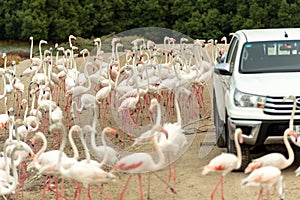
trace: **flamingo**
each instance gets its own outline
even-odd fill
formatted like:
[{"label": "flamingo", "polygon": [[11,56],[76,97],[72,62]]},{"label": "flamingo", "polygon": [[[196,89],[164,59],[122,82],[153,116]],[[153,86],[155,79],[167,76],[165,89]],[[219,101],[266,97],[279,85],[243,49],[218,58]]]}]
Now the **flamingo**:
[{"label": "flamingo", "polygon": [[127,188],[130,180],[133,174],[138,174],[139,183],[140,187],[140,193],[141,199],[144,199],[143,191],[142,190],[141,173],[144,173],[154,171],[159,169],[165,164],[165,160],[163,152],[157,144],[157,140],[154,136],[154,135],[157,131],[161,132],[167,136],[168,132],[164,130],[162,126],[158,125],[159,126],[153,126],[151,130],[151,140],[156,151],[159,159],[158,162],[155,162],[150,154],[142,152],[134,153],[131,154],[120,159],[115,165],[112,169],[111,172],[113,172],[117,170],[120,171],[130,173],[130,174],[126,183],[124,186],[122,191],[120,195],[120,200],[124,198],[124,195]]},{"label": "flamingo", "polygon": [[123,100],[118,108],[118,112],[125,110],[135,109],[140,97],[139,86],[137,79],[137,72],[135,67],[133,68],[134,78],[133,76],[136,85],[137,91],[137,95],[134,97],[130,97],[126,98]]},{"label": "flamingo", "polygon": [[286,159],[284,155],[280,153],[270,153],[259,158],[252,160],[251,164],[250,162],[249,164],[245,170],[245,173],[248,173],[258,168],[265,166],[272,166],[276,167],[280,169],[284,169],[288,167],[293,163],[294,159],[294,153],[292,148],[288,140],[288,135],[290,135],[294,137],[297,141],[298,136],[294,131],[289,128],[287,128],[284,133],[283,139],[284,141],[284,143],[288,152],[288,159]]},{"label": "flamingo", "polygon": [[[56,165],[59,152],[58,150],[45,151],[47,150],[47,140],[44,134],[45,133],[43,133],[39,131],[38,133],[37,131],[32,139],[32,143],[34,144],[38,138],[42,139],[43,143],[42,147],[41,148],[36,154],[32,162],[30,162],[27,166],[27,171],[33,168],[37,169],[41,174],[43,172],[41,167],[48,165],[46,164],[55,163]],[[65,157],[68,155],[64,154],[62,155]]]},{"label": "flamingo", "polygon": [[[11,177],[8,173],[8,171],[4,172],[3,169],[0,174],[0,193],[3,197],[4,199],[8,199],[3,195],[7,195],[12,193],[15,191],[16,187],[18,184],[18,175],[17,170],[15,164],[15,160],[13,159],[11,159],[11,163],[13,174],[13,180]],[[15,155],[16,151],[23,150],[27,151],[27,148],[23,148],[25,147],[20,143],[17,143],[12,152],[11,158],[15,157]],[[8,168],[8,161],[6,167]],[[2,175],[6,174],[5,175],[5,176]]]},{"label": "flamingo", "polygon": [[31,76],[36,73],[36,72],[39,68],[39,66],[32,66],[32,65],[28,67],[20,74],[20,77],[26,76],[24,77]]},{"label": "flamingo", "polygon": [[[115,135],[116,135],[116,130],[110,127],[106,127],[102,130],[101,134],[101,138],[103,145],[104,146],[97,146],[95,140],[95,130],[89,125],[85,125],[83,129],[84,130],[91,131],[92,135],[91,133],[92,148],[95,153],[95,155],[99,161],[100,160],[102,161],[99,163],[95,161],[91,160],[99,167],[102,167],[103,165],[104,164],[108,166],[111,166],[116,163],[117,159],[118,161],[117,155],[117,151],[115,150],[111,147],[107,146],[106,142],[105,141],[105,135],[108,133]],[[80,137],[81,136],[80,138],[82,141],[86,154],[86,159],[89,163],[90,157],[88,150],[86,146],[85,141],[81,133]]]},{"label": "flamingo", "polygon": [[233,154],[229,153],[223,153],[214,158],[210,161],[208,165],[204,166],[202,171],[202,175],[205,175],[211,171],[221,172],[222,173],[219,180],[215,186],[210,196],[212,200],[214,199],[215,192],[216,192],[220,184],[221,184],[221,195],[222,199],[225,199],[224,195],[223,184],[223,180],[226,175],[230,172],[235,169],[239,169],[241,166],[242,159],[242,155],[240,146],[239,142],[242,143],[243,141],[242,135],[242,131],[240,128],[236,128],[234,136],[235,146],[237,150],[237,156]]},{"label": "flamingo", "polygon": [[262,200],[263,194],[263,189],[267,189],[267,200],[271,199],[270,198],[270,190],[273,186],[278,187],[278,191],[280,199],[283,199],[283,177],[281,171],[281,170],[276,167],[270,166],[264,166],[253,171],[244,179],[241,182],[242,187],[253,186],[260,186],[258,200]]},{"label": "flamingo", "polygon": [[[65,147],[66,140],[64,134],[63,135],[63,139],[60,147],[58,160],[57,167],[62,177],[71,179],[77,181],[81,183],[87,188],[90,184],[95,185],[105,182],[114,181],[116,176],[109,172],[107,172],[97,166],[92,164],[88,162],[80,162],[78,161],[72,164],[70,167],[66,168],[63,165],[63,158],[65,161],[64,153],[63,151]],[[65,132],[65,127],[61,124],[59,125],[62,127],[62,131]],[[89,195],[90,195],[88,192],[88,198],[91,199]]]},{"label": "flamingo", "polygon": [[[162,134],[158,140],[158,144],[162,150],[168,154],[168,158],[169,160],[171,155],[173,157],[178,154],[179,150],[183,148],[184,146],[188,144],[188,142],[183,130],[182,126],[182,122],[180,110],[178,100],[178,92],[182,89],[178,89],[176,92],[174,97],[177,120],[175,123],[165,123],[164,122],[163,127],[168,133],[168,138],[167,138],[163,135]],[[175,159],[173,166],[174,164],[174,173],[173,177],[174,183],[174,187],[172,188],[175,188],[176,178],[177,180],[176,173],[176,161]],[[161,110],[157,100],[153,102],[155,106],[155,104],[159,107],[156,109]],[[166,190],[168,187],[168,183],[171,177],[171,169],[170,167],[169,179],[167,183]],[[148,108],[152,109],[153,104]],[[159,117],[160,113],[157,117]]]},{"label": "flamingo", "polygon": [[109,82],[108,85],[109,86],[103,87],[97,92],[95,96],[97,101],[99,102],[97,103],[101,103],[103,100],[108,98],[110,93],[112,89],[112,83],[111,76],[109,72],[110,71],[109,68],[109,64],[107,67],[108,79]]},{"label": "flamingo", "polygon": [[22,109],[25,105],[25,110],[24,114],[23,123],[27,128],[33,128],[38,127],[36,126],[40,123],[39,120],[41,116],[31,115],[28,116],[27,114],[28,112],[28,103],[26,99],[22,99],[21,103],[21,107]]},{"label": "flamingo", "polygon": [[101,162],[108,166],[112,166],[114,164],[118,161],[118,152],[114,149],[111,147],[106,145],[105,136],[105,134],[110,132],[116,135],[116,133],[114,130],[110,129],[103,129],[103,130],[101,134],[101,141],[103,145],[99,146],[97,146],[95,139],[96,125],[97,117],[95,113],[94,114],[93,126],[88,125],[84,126],[84,128],[83,129],[91,132],[91,144],[92,150],[93,150],[95,155],[98,160],[101,160]]},{"label": "flamingo", "polygon": [[[35,156],[34,152],[32,150],[27,143],[18,141],[16,140],[7,139],[4,143],[3,152],[4,157],[0,157],[0,170],[5,170],[7,165],[8,165],[8,167],[12,169],[12,159],[14,160],[14,164],[15,166],[19,166],[27,157],[34,158]],[[18,151],[13,153],[13,152],[17,145],[21,145],[23,149],[19,149]]]},{"label": "flamingo", "polygon": [[35,57],[33,57],[33,36],[30,36],[29,39],[31,43],[30,48],[30,57],[31,65],[34,66],[39,66],[41,64],[42,60],[42,59]]}]

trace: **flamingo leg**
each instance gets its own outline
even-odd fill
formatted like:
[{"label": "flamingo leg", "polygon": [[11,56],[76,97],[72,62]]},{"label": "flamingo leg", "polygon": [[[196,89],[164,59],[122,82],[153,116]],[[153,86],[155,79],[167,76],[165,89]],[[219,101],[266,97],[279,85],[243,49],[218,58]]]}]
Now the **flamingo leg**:
[{"label": "flamingo leg", "polygon": [[[177,177],[176,174],[176,159],[173,164],[174,166],[173,175],[174,173],[173,177],[173,181],[174,181],[173,185],[173,189],[175,190]],[[172,194],[174,200],[175,197],[175,193]]]},{"label": "flamingo leg", "polygon": [[142,187],[143,189],[142,184],[142,178],[141,174],[138,174],[138,178],[140,189],[140,199],[143,200],[144,200],[143,190]]},{"label": "flamingo leg", "polygon": [[87,198],[91,200],[92,200],[91,194],[90,191],[90,185],[88,185],[87,192]]},{"label": "flamingo leg", "polygon": [[223,181],[222,179],[221,186],[221,199],[224,200],[225,200],[224,193],[224,186]]},{"label": "flamingo leg", "polygon": [[170,162],[170,159],[168,155],[168,161],[169,175],[167,180],[166,185],[162,199],[166,199],[165,198],[167,190],[168,189],[172,174],[172,170]]},{"label": "flamingo leg", "polygon": [[221,175],[219,180],[215,186],[210,196],[211,198],[211,200],[215,199],[214,198],[215,193],[217,190],[219,186],[223,181],[224,176],[222,175]]},{"label": "flamingo leg", "polygon": [[120,195],[120,198],[118,199],[123,200],[125,192],[128,186],[130,179],[131,181],[132,175],[133,174],[130,174],[126,182]]},{"label": "flamingo leg", "polygon": [[109,200],[114,200],[106,193],[105,193],[101,187],[97,186],[97,187],[100,191],[105,197],[105,198]]},{"label": "flamingo leg", "polygon": [[261,200],[262,198],[262,188],[260,188],[258,195],[258,200]]},{"label": "flamingo leg", "polygon": [[267,200],[270,200],[270,190],[268,188],[267,193]]}]

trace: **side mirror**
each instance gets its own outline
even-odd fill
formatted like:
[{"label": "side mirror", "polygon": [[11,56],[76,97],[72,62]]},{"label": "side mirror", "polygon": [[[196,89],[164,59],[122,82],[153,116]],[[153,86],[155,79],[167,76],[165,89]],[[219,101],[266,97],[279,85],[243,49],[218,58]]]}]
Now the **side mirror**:
[{"label": "side mirror", "polygon": [[230,70],[230,64],[228,63],[221,63],[214,66],[214,72],[221,75],[230,75],[232,74]]}]

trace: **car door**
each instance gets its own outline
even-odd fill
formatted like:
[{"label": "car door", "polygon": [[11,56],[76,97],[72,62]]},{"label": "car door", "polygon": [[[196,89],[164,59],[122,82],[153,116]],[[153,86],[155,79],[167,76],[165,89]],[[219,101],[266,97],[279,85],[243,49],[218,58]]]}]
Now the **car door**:
[{"label": "car door", "polygon": [[238,41],[239,41],[237,37],[233,37],[230,44],[225,61],[225,65],[227,63],[229,66],[229,71],[226,73],[214,73],[214,85],[215,91],[214,96],[216,99],[217,109],[219,114],[220,120],[226,123],[226,107],[225,109],[226,101],[226,96],[229,92],[230,85],[233,69],[235,65],[235,62],[238,62],[238,59],[236,58],[238,47]]}]

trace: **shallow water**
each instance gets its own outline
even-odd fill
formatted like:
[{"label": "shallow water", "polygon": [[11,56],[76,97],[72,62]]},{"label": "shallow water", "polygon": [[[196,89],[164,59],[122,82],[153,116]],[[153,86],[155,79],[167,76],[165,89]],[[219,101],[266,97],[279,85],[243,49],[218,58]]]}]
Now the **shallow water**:
[{"label": "shallow water", "polygon": [[29,53],[30,49],[30,41],[20,41],[11,40],[7,41],[0,41],[0,53],[4,53],[4,52],[6,53],[12,51],[26,51],[24,52],[28,51]]}]

